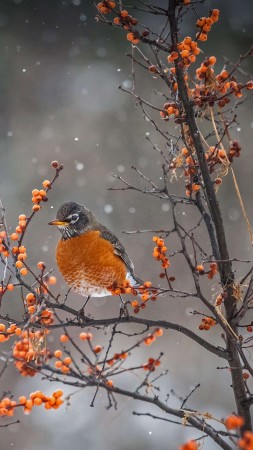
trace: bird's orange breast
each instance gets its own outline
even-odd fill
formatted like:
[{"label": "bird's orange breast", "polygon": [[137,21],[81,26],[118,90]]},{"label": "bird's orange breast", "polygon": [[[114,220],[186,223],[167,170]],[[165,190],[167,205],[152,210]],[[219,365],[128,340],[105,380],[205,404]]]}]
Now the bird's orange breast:
[{"label": "bird's orange breast", "polygon": [[107,290],[107,288],[114,284],[121,286],[126,278],[127,270],[125,265],[121,258],[114,253],[113,245],[109,241],[102,238],[99,231],[89,231],[81,235],[65,240],[60,240],[57,247],[56,256],[58,267],[67,283],[76,291],[84,295],[92,295],[92,289],[98,293]]}]

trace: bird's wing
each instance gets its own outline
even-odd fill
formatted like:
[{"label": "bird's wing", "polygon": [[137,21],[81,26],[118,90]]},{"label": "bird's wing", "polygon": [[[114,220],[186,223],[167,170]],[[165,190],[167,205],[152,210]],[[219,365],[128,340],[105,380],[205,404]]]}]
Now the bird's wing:
[{"label": "bird's wing", "polygon": [[101,231],[101,237],[107,240],[112,244],[114,249],[114,253],[122,259],[126,266],[131,275],[132,273],[133,275],[134,267],[133,263],[131,260],[128,256],[126,252],[124,247],[119,240],[113,233],[106,229],[102,230]]}]

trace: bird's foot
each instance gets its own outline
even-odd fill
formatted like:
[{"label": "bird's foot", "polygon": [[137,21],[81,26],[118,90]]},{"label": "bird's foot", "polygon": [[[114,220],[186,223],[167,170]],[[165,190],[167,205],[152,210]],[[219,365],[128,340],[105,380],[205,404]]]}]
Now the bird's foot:
[{"label": "bird's foot", "polygon": [[88,296],[85,302],[82,307],[78,312],[77,315],[77,320],[80,322],[92,320],[89,317],[85,316],[85,308],[91,297],[89,296]]},{"label": "bird's foot", "polygon": [[83,305],[83,306],[79,311],[78,309],[77,315],[76,317],[78,322],[80,323],[81,322],[87,322],[91,320],[88,316],[85,315],[85,305]]},{"label": "bird's foot", "polygon": [[129,313],[127,307],[127,303],[129,302],[124,302],[121,296],[120,297],[121,301],[120,306],[120,318],[127,318],[128,320],[129,316]]}]

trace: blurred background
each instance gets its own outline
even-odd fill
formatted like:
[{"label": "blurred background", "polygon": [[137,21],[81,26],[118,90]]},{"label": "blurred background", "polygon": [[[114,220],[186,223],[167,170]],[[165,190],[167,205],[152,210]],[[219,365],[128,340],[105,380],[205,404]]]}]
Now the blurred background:
[{"label": "blurred background", "polygon": [[[116,30],[95,21],[96,9],[88,0],[0,0],[0,196],[5,207],[10,231],[15,229],[19,213],[29,214],[31,207],[31,191],[45,179],[51,179],[53,172],[49,163],[55,159],[64,164],[64,170],[49,196],[49,201],[36,216],[26,237],[25,245],[29,248],[29,264],[44,260],[49,268],[54,268],[59,281],[54,292],[66,293],[66,285],[56,269],[54,250],[59,237],[57,230],[48,227],[47,223],[55,217],[58,208],[63,202],[73,200],[84,204],[96,214],[97,218],[117,234],[124,244],[139,276],[158,283],[159,264],[152,260],[152,234],[123,235],[122,230],[155,229],[170,229],[171,223],[169,206],[166,202],[132,191],[112,191],[107,189],[119,186],[112,174],[120,175],[139,186],[144,186],[130,166],[138,167],[159,186],[162,181],[162,160],[149,143],[147,137],[164,149],[164,143],[129,95],[119,90],[118,85],[130,90],[132,84],[130,59],[125,55],[131,49],[121,30]],[[86,390],[71,396],[70,406],[56,411],[46,411],[36,407],[30,416],[19,415],[21,423],[1,430],[1,448],[21,450],[80,450],[85,448],[104,450],[175,450],[183,441],[200,435],[192,430],[149,418],[132,416],[132,411],[160,413],[151,407],[126,398],[119,399],[118,409],[106,411],[107,400],[104,393],[99,394],[94,408],[89,407],[94,392]],[[234,410],[228,370],[214,370],[224,363],[175,332],[167,332],[150,348],[138,351],[135,357],[139,363],[166,350],[162,369],[169,369],[169,374],[161,380],[161,399],[172,389],[184,398],[199,381],[201,386],[192,399],[191,407],[214,414],[218,418],[225,417]],[[199,7],[199,15],[207,15],[208,7],[221,9],[220,21],[210,33],[208,42],[201,45],[204,55],[217,57],[217,71],[222,69],[225,57],[233,61],[248,50],[252,42],[252,0],[209,1]],[[232,132],[233,139],[238,139],[242,148],[241,158],[235,162],[234,167],[249,217],[253,224],[252,193],[252,97],[238,109],[237,123]],[[253,253],[231,178],[227,175],[219,192],[232,257],[252,259]],[[196,331],[200,318],[191,318],[189,311],[197,306],[194,301],[162,299],[149,305],[140,315],[156,319],[164,318],[190,326]],[[51,393],[57,386],[41,381],[39,377],[22,379],[13,367],[1,379],[1,392],[10,389],[16,397],[38,389]],[[138,69],[136,75],[136,90],[159,107],[165,102],[154,90],[162,90],[160,83],[149,74]],[[93,299],[88,305],[89,313],[98,318],[118,315],[118,299]],[[190,275],[184,269],[180,257],[174,260],[170,273],[179,278],[177,288],[191,287]],[[18,318],[21,313],[20,300],[15,293],[4,297],[2,312]],[[182,37],[195,34],[195,13],[186,15],[182,30]],[[145,17],[140,12],[132,14],[157,31],[161,24],[158,16]],[[139,381],[130,374],[121,379],[121,385],[134,389]],[[130,343],[124,337],[115,344],[114,351],[120,351]],[[78,309],[84,299],[72,293],[69,300]],[[171,183],[171,193],[183,193],[183,183]],[[182,222],[192,221],[193,212],[182,209]],[[222,344],[215,331],[203,336],[215,343]],[[98,343],[106,343],[108,336],[99,331],[94,339]],[[172,123],[160,125],[172,133],[178,134]],[[50,346],[57,349],[58,341],[56,335],[50,337]],[[245,272],[244,265],[236,265],[236,277]],[[243,66],[245,73],[253,73],[248,59]],[[181,403],[172,395],[168,403],[175,407]],[[178,242],[167,241],[170,251],[176,250]],[[204,448],[215,450],[216,446],[209,442]],[[154,4],[164,6],[166,1],[156,0]],[[73,388],[65,387],[66,394],[75,392]],[[244,80],[252,77],[241,75]],[[218,288],[213,286],[214,295]]]}]

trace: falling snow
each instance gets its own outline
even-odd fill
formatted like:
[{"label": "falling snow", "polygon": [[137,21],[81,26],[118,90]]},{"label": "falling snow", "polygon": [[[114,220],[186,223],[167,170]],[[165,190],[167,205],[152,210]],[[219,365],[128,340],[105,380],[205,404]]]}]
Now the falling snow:
[{"label": "falling snow", "polygon": [[104,212],[108,214],[112,213],[113,209],[113,206],[109,204],[106,204],[104,207]]}]

